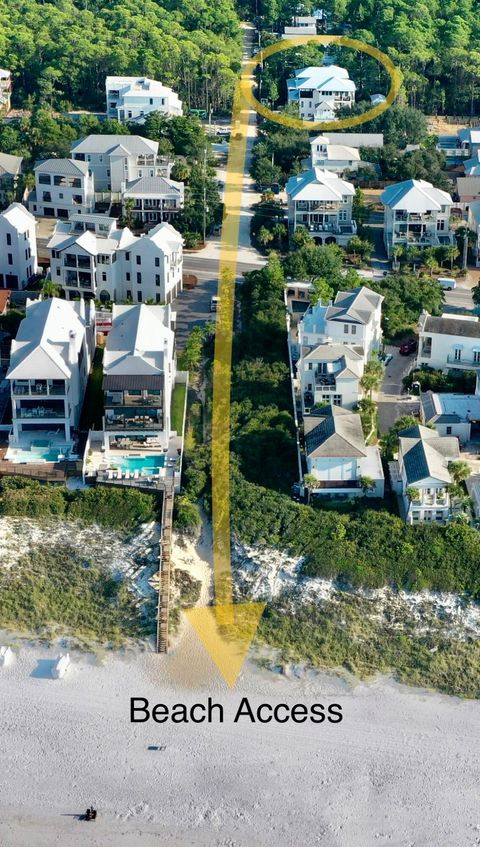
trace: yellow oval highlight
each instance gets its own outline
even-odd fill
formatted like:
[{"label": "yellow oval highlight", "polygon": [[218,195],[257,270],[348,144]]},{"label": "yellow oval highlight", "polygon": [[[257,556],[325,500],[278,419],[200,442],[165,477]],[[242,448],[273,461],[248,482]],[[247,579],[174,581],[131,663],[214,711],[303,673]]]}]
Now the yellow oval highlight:
[{"label": "yellow oval highlight", "polygon": [[[241,81],[242,93],[251,107],[265,118],[288,127],[309,131],[343,129],[358,126],[377,117],[390,108],[399,93],[403,78],[401,73],[388,56],[375,47],[346,36],[334,35],[318,35],[308,38],[304,36],[282,40],[259,51],[248,64]],[[363,114],[339,119],[334,121],[321,121],[313,122],[274,112],[265,106],[254,96],[251,81],[247,76],[248,71],[252,72],[257,64],[261,63],[271,55],[296,47],[314,43],[326,45],[336,44],[354,49],[372,56],[384,67],[390,78],[390,88],[385,100]]]}]

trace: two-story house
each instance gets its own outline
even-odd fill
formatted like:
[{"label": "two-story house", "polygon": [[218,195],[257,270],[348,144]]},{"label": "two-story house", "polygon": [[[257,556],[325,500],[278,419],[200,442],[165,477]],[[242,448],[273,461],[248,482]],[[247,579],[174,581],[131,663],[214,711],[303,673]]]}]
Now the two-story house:
[{"label": "two-story house", "polygon": [[299,324],[298,331],[299,344],[303,346],[321,344],[327,342],[351,346],[362,351],[363,361],[367,362],[373,354],[380,351],[382,342],[381,313],[383,297],[365,286],[337,293],[334,301],[326,305],[318,303],[308,308]]},{"label": "two-story house", "polygon": [[107,455],[114,448],[125,442],[143,444],[150,438],[155,440],[162,449],[167,449],[171,433],[171,401],[176,372],[175,337],[172,328],[172,314],[169,306],[151,306],[143,304],[133,306],[113,305],[112,326],[107,339],[103,362],[104,376],[103,383],[105,415],[104,420],[104,444]]},{"label": "two-story house", "polygon": [[480,394],[471,395],[454,393],[435,393],[430,390],[420,395],[420,416],[423,424],[434,427],[440,436],[455,436],[463,446],[473,437],[477,438],[480,431]]},{"label": "two-story house", "polygon": [[[367,496],[384,497],[384,477],[379,448],[376,446],[366,447],[360,416],[340,406],[325,405],[304,419],[305,449],[308,474],[316,479],[315,483],[310,482],[308,486],[312,494],[317,495],[340,497],[351,497],[360,496],[365,492]],[[369,486],[362,484],[368,479]]]},{"label": "two-story house", "polygon": [[341,144],[335,144],[330,142],[329,138],[325,135],[318,135],[310,141],[311,155],[311,164],[312,168],[318,167],[326,171],[342,174],[346,171],[355,171],[362,164],[359,151],[357,148]]},{"label": "two-story house", "polygon": [[66,455],[73,449],[75,431],[78,425],[94,348],[95,306],[82,300],[74,303],[56,298],[26,301],[26,317],[22,320],[16,338],[12,343],[10,365],[7,374],[11,389],[12,415],[12,430],[6,459],[15,462],[31,462],[56,461],[61,454]]},{"label": "two-story house", "polygon": [[480,267],[480,200],[477,200],[469,204],[468,219],[468,224],[469,228],[475,235],[475,239],[472,248],[475,259],[476,267]]},{"label": "two-story house", "polygon": [[0,68],[0,115],[7,115],[11,108],[11,97],[12,89],[11,72],[8,70]]},{"label": "two-story house", "polygon": [[352,216],[353,199],[355,195],[355,189],[352,184],[342,179],[336,174],[315,167],[304,173],[290,178],[285,186],[288,200],[288,217],[289,229],[292,234],[299,226],[305,227],[312,235],[317,243],[346,245],[357,231],[356,223]]},{"label": "two-story house", "polygon": [[68,159],[49,159],[36,165],[34,169],[35,175],[35,189],[30,195],[28,202],[29,210],[38,217],[47,217],[68,218],[71,212],[82,213],[93,211],[95,202],[94,193],[94,179],[87,162],[75,161]]},{"label": "two-story house", "polygon": [[449,226],[450,211],[453,203],[450,194],[433,186],[428,181],[412,179],[386,187],[379,198],[384,206],[384,241],[389,259],[396,244],[405,247],[431,247],[453,244],[454,235]]},{"label": "two-story house", "polygon": [[21,173],[23,159],[20,157],[0,152],[0,204],[6,202],[9,195],[12,197],[15,195],[18,179]]},{"label": "two-story house", "polygon": [[166,157],[158,156],[159,143],[137,135],[112,135],[92,134],[75,142],[71,149],[71,158],[76,162],[86,162],[94,177],[95,193],[110,193],[118,198],[126,185],[145,176],[152,177],[169,177],[173,163]]},{"label": "two-story house", "polygon": [[155,177],[145,176],[126,184],[122,192],[122,208],[124,216],[130,210],[134,217],[146,226],[173,220],[184,206],[184,183],[161,177]]},{"label": "two-story house", "polygon": [[13,289],[24,289],[31,278],[38,272],[36,234],[36,221],[33,215],[22,205],[18,203],[12,203],[0,216],[0,288]]},{"label": "two-story house", "polygon": [[419,337],[416,364],[418,368],[425,365],[435,369],[447,370],[452,369],[474,370],[480,367],[480,322],[478,317],[474,317],[454,314],[445,314],[441,316],[432,316],[424,310],[420,316],[418,326]]},{"label": "two-story house", "polygon": [[58,222],[48,245],[51,258],[51,274],[53,281],[61,286],[67,299],[75,299],[80,295],[108,301],[132,300],[139,303],[151,300],[157,303],[171,302],[182,289],[183,237],[168,223],[159,224],[146,235],[137,237],[127,228],[118,229],[116,219],[102,215],[72,215],[68,222]]},{"label": "two-story house", "polygon": [[356,85],[350,78],[346,69],[333,65],[327,65],[319,67],[311,66],[295,71],[295,76],[287,81],[288,103],[298,103],[300,119],[310,121],[335,120],[336,111],[340,108],[351,108],[355,101]]},{"label": "two-story house", "polygon": [[451,517],[451,499],[447,488],[454,481],[448,468],[450,462],[458,460],[460,455],[458,438],[451,436],[440,436],[437,430],[418,425],[399,432],[398,468],[395,474],[398,483],[393,486],[402,496],[407,523],[414,524],[421,522],[445,523]]},{"label": "two-story house", "polygon": [[303,413],[307,414],[313,406],[329,403],[349,409],[353,409],[357,404],[361,396],[360,382],[364,369],[363,350],[345,345],[332,343],[325,343],[311,347],[303,347],[297,369],[300,379]]},{"label": "two-story house", "polygon": [[133,122],[139,124],[144,123],[146,116],[153,112],[159,112],[167,116],[179,116],[183,115],[182,102],[174,91],[160,82],[146,77],[122,76],[106,76],[106,85],[107,117],[116,119],[121,122]]}]

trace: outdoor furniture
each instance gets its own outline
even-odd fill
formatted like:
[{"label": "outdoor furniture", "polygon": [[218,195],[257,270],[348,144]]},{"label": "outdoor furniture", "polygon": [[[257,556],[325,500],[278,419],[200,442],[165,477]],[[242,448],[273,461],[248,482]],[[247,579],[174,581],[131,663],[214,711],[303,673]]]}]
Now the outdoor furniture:
[{"label": "outdoor furniture", "polygon": [[134,472],[134,479],[139,479],[139,472],[137,468]]},{"label": "outdoor furniture", "polygon": [[108,480],[112,480],[113,478],[113,470],[108,470]]}]

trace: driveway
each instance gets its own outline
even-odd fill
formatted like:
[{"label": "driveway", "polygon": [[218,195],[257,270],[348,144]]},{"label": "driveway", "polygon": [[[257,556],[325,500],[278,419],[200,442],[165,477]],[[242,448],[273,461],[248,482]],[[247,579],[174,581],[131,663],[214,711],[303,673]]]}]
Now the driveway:
[{"label": "driveway", "polygon": [[415,361],[415,353],[408,356],[400,356],[398,347],[386,346],[385,352],[393,356],[386,369],[378,397],[379,429],[381,433],[387,431],[399,417],[408,414],[419,414],[419,400],[409,400],[409,395],[403,393],[403,379],[413,368]]}]

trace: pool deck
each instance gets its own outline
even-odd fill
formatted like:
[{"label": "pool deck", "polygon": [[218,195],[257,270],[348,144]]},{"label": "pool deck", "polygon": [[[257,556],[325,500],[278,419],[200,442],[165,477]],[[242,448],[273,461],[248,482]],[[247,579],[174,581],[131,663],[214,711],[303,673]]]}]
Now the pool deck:
[{"label": "pool deck", "polygon": [[[100,449],[97,442],[93,442],[86,458],[85,469],[85,475],[86,479],[96,478],[97,483],[137,487],[163,490],[167,479],[174,480],[175,489],[179,487],[180,481],[183,441],[181,436],[175,435],[170,438],[167,452],[163,450],[157,445],[151,445],[147,447],[133,447],[129,449],[112,449],[107,453]],[[149,471],[127,471],[114,468],[124,459],[145,457],[147,460],[149,455],[162,455],[166,458],[164,467],[153,468]]]}]

